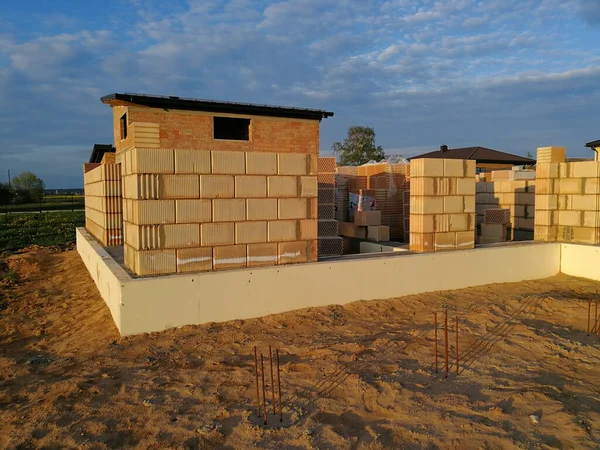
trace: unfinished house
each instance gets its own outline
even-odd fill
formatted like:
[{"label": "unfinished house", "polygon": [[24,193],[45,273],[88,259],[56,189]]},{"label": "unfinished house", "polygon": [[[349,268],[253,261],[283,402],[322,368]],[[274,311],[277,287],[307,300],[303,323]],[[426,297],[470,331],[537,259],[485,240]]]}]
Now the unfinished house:
[{"label": "unfinished house", "polygon": [[136,276],[229,269],[316,261],[318,252],[318,195],[317,174],[320,120],[334,114],[326,111],[129,94],[112,94],[102,98],[102,102],[112,107],[114,132],[115,162],[86,170],[86,182],[94,205],[104,196],[103,202],[112,204],[117,197],[122,205],[122,213],[106,215],[92,213],[103,228],[87,227],[105,246],[117,243],[105,238],[105,230],[123,230],[124,263]]}]

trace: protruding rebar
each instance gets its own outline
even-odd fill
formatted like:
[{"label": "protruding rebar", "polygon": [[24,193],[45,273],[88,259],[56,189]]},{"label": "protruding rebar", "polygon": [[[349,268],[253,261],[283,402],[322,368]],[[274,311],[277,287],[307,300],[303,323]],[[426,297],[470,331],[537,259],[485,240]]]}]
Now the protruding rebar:
[{"label": "protruding rebar", "polygon": [[448,311],[446,308],[445,313],[445,375],[446,379],[448,377],[449,367],[449,352],[448,331]]},{"label": "protruding rebar", "polygon": [[459,374],[459,319],[457,315],[456,317],[456,371],[457,377]]},{"label": "protruding rebar", "polygon": [[267,425],[267,418],[266,401],[265,388],[264,367],[264,358],[262,352],[261,355],[261,368],[262,382],[263,402],[263,407],[264,425]]},{"label": "protruding rebar", "polygon": [[259,383],[258,367],[257,354],[257,348],[258,347],[254,346],[254,351],[255,373],[256,386],[257,406],[257,417],[260,417],[261,413],[260,404]]},{"label": "protruding rebar", "polygon": [[587,319],[587,334],[589,337],[590,331],[591,311],[591,305],[592,297],[591,293],[588,298],[588,302]]},{"label": "protruding rebar", "polygon": [[438,373],[438,331],[437,314],[438,313],[434,312],[434,345],[435,365],[435,373]]},{"label": "protruding rebar", "polygon": [[277,373],[278,388],[279,398],[279,406],[280,418],[280,422],[283,422],[282,406],[281,393],[280,369],[279,351],[280,350],[276,349],[276,353]]},{"label": "protruding rebar", "polygon": [[593,332],[594,330],[597,335],[598,333],[598,306],[599,300],[600,299],[596,298],[595,309],[594,318],[595,316]]},{"label": "protruding rebar", "polygon": [[273,413],[275,416],[276,412],[275,396],[274,381],[273,366],[272,349],[270,344],[269,347],[270,368],[271,383],[272,397],[272,403]]}]

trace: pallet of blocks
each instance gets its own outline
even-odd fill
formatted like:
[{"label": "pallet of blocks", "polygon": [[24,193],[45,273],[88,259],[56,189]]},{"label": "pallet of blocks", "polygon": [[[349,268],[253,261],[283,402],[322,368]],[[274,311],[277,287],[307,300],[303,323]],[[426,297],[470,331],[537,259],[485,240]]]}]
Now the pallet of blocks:
[{"label": "pallet of blocks", "polygon": [[486,209],[484,213],[484,220],[481,226],[481,233],[479,239],[479,244],[487,244],[503,242],[507,241],[507,229],[510,222],[511,213],[510,209]]},{"label": "pallet of blocks", "polygon": [[[362,191],[369,190],[375,201],[377,210],[382,212],[382,225],[388,226],[390,230],[390,236],[391,240],[403,241],[405,237],[405,216],[403,192],[409,188],[410,165],[383,162],[366,164],[355,168],[356,174],[347,175],[347,182],[349,195],[357,195]],[[346,168],[337,168],[339,173],[343,169],[346,174]],[[351,216],[348,221],[353,221]]]},{"label": "pallet of blocks", "polygon": [[318,183],[318,256],[338,256],[343,254],[343,239],[339,236],[338,221],[336,218],[336,207],[338,202],[336,186],[336,161],[335,157],[318,157],[318,173],[317,177]]},{"label": "pallet of blocks", "polygon": [[363,239],[378,242],[386,242],[390,240],[390,231],[389,227],[381,224],[382,211],[376,210],[372,210],[362,211],[358,210],[354,212],[354,222],[340,222],[340,235],[345,237]]},{"label": "pallet of blocks", "polygon": [[123,244],[123,225],[120,166],[116,164],[109,164],[87,163],[83,165],[84,175],[85,215],[86,229],[105,246],[117,246]]}]

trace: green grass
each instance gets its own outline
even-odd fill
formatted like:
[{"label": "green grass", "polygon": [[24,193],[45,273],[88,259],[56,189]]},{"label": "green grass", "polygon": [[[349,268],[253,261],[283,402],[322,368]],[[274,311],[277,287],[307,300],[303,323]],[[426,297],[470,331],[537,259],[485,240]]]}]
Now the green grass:
[{"label": "green grass", "polygon": [[39,211],[41,206],[42,211],[61,210],[84,209],[84,197],[82,196],[62,196],[46,196],[41,204],[39,202],[26,204],[19,204],[4,206],[0,206],[0,213],[7,212],[16,212]]},{"label": "green grass", "polygon": [[0,217],[0,252],[10,251],[16,251],[31,245],[48,246],[66,246],[75,243],[75,228],[85,226],[85,216],[83,211],[65,211],[53,213],[39,213],[11,214]]}]

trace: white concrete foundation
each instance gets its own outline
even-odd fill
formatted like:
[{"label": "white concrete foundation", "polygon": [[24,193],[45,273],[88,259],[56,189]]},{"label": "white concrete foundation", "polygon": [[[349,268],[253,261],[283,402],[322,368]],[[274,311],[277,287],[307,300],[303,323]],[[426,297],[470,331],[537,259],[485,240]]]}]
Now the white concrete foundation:
[{"label": "white concrete foundation", "polygon": [[[251,318],[308,307],[347,303],[359,300],[383,299],[434,291],[457,289],[494,283],[514,282],[544,278],[558,274],[562,268],[565,273],[596,279],[600,278],[598,268],[599,248],[559,243],[519,243],[443,253],[408,254],[404,252],[390,252],[379,255],[305,264],[141,278],[132,278],[91,236],[83,227],[77,230],[77,249],[109,308],[121,335],[128,335],[162,330],[183,325]],[[586,271],[586,266],[595,268]]]}]

